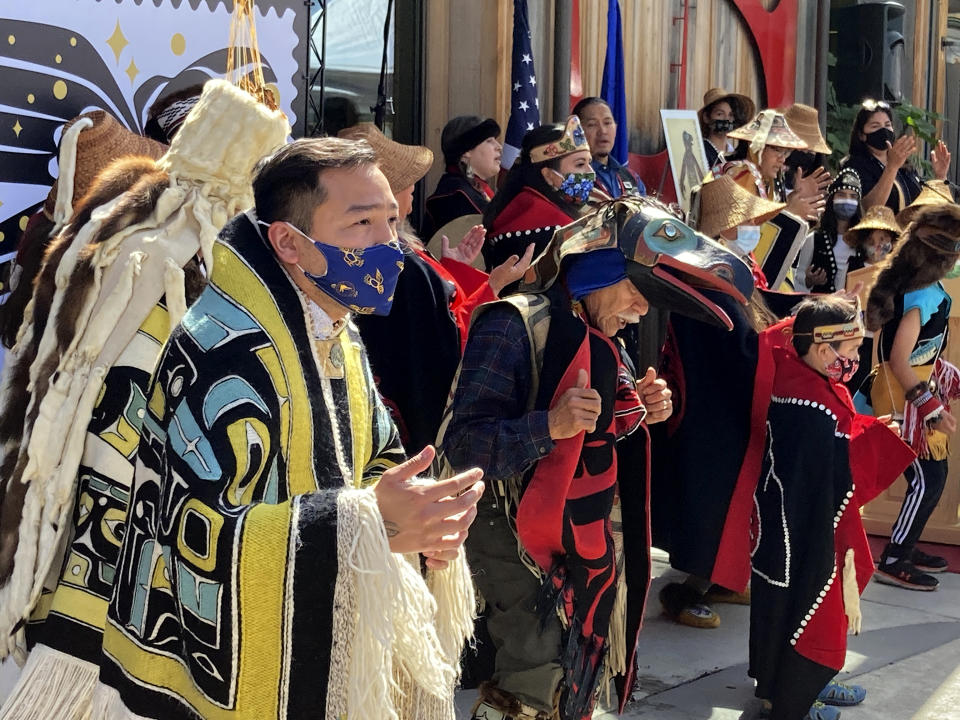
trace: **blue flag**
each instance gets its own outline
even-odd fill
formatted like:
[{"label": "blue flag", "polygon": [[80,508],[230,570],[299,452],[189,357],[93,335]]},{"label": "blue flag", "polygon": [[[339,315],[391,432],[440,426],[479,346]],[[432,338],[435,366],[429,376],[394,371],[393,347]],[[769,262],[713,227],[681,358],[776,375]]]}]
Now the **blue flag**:
[{"label": "blue flag", "polygon": [[608,0],[607,31],[607,43],[601,91],[601,97],[610,105],[617,128],[617,134],[611,154],[620,164],[625,164],[628,158],[629,130],[627,118],[621,16],[619,0]]},{"label": "blue flag", "polygon": [[523,136],[540,124],[539,105],[531,44],[531,34],[529,25],[526,0],[514,0],[514,16],[511,81],[511,111],[504,139],[504,146],[501,157],[501,166],[506,169],[510,168],[520,153]]}]

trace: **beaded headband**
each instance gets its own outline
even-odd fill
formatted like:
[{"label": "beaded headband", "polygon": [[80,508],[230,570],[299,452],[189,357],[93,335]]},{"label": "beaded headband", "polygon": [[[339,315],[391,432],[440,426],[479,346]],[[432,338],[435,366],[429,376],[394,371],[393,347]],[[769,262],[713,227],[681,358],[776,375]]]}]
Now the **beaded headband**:
[{"label": "beaded headband", "polygon": [[532,148],[530,152],[531,163],[537,163],[555,159],[582,150],[590,151],[589,145],[581,127],[579,118],[575,115],[571,115],[566,122],[563,136],[557,140]]},{"label": "beaded headband", "polygon": [[[813,343],[819,343],[836,342],[864,337],[866,332],[864,326],[858,315],[857,321],[848,323],[820,326],[814,328],[810,334],[813,338]],[[804,335],[807,333],[795,333],[799,335]]]},{"label": "beaded headband", "polygon": [[814,343],[824,343],[839,342],[857,338],[861,338],[865,336],[865,328],[863,322],[859,313],[856,320],[851,322],[813,327],[811,332],[803,333],[793,332],[793,336],[812,336]]},{"label": "beaded headband", "polygon": [[863,322],[859,297],[855,299],[856,309],[855,320],[848,322],[814,327],[810,332],[793,332],[793,336],[812,336],[813,343],[830,343],[865,337],[865,327]]}]

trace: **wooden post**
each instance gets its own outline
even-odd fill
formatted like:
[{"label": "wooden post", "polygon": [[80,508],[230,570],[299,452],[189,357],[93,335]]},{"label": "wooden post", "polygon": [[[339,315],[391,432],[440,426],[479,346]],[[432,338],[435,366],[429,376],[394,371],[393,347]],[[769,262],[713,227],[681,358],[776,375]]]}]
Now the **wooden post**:
[{"label": "wooden post", "polygon": [[916,0],[913,50],[913,96],[911,100],[913,104],[919,107],[927,107],[928,98],[928,70],[927,63],[929,44],[929,32],[932,0]]},{"label": "wooden post", "polygon": [[513,14],[513,0],[498,0],[497,15],[497,55],[499,59],[496,82],[496,119],[505,132],[509,118],[510,112],[511,89],[510,85],[511,77]]},{"label": "wooden post", "polygon": [[[945,85],[946,69],[946,57],[942,42],[947,33],[947,20],[949,3],[945,0],[936,0],[935,31],[932,35],[931,41],[933,45],[930,55],[932,65],[929,69],[934,78],[934,96],[931,109],[938,113],[943,114],[945,109],[945,101],[946,89]],[[938,131],[942,131],[942,120],[938,125]]]}]

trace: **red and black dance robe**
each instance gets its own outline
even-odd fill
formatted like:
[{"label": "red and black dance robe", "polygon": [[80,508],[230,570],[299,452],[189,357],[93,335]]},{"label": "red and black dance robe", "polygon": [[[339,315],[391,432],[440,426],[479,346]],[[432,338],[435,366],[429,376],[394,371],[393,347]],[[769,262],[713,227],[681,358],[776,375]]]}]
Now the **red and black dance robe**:
[{"label": "red and black dance robe", "polygon": [[[559,716],[565,720],[591,718],[597,688],[608,654],[618,581],[611,520],[615,499],[619,498],[622,518],[627,597],[624,615],[626,675],[615,678],[622,712],[635,678],[635,654],[650,575],[648,528],[648,473],[646,432],[641,423],[644,411],[633,380],[612,340],[567,311],[569,299],[553,298],[536,403],[536,408],[553,408],[564,393],[575,385],[581,368],[589,374],[591,386],[600,393],[602,409],[594,431],[557,441],[551,453],[537,463],[523,487],[516,513],[517,536],[526,554],[538,565],[544,576],[540,612],[555,612],[553,603],[544,601],[553,596],[569,628],[560,661],[564,671],[565,685]],[[630,455],[621,457],[619,440],[636,431],[643,433],[639,441],[625,446]]]},{"label": "red and black dance robe", "polygon": [[913,460],[912,450],[874,417],[856,414],[847,388],[814,371],[786,343],[772,350],[776,368],[763,436],[764,448],[755,495],[755,510],[752,525],[752,589],[750,651],[750,675],[757,680],[756,696],[772,701],[774,720],[801,720],[806,714],[821,690],[844,665],[848,624],[843,591],[843,571],[847,551],[852,549],[858,595],[863,591],[875,569],[858,509],[886,489]]},{"label": "red and black dance robe", "polygon": [[750,435],[754,378],[758,367],[758,337],[740,306],[728,296],[708,291],[704,294],[726,311],[734,324],[732,332],[675,314],[670,316],[670,326],[660,371],[673,393],[674,415],[667,421],[651,428],[651,498],[653,545],[669,552],[671,567],[737,591],[745,588],[749,580],[749,549],[746,535],[752,504],[753,483],[739,493],[744,511],[739,520],[745,531],[739,547],[722,547],[728,513],[735,496]]},{"label": "red and black dance robe", "polygon": [[417,451],[435,442],[442,416],[466,340],[471,316],[477,307],[496,298],[488,282],[487,274],[452,259],[437,261],[426,251],[409,247],[404,250],[404,270],[399,276],[390,313],[386,316],[360,316],[356,318],[379,389],[397,424],[404,447]]},{"label": "red and black dance robe", "polygon": [[[728,332],[676,314],[671,315],[669,332],[659,372],[673,392],[674,414],[669,420],[651,429],[652,450],[651,497],[653,544],[669,552],[671,567],[738,592],[745,590],[751,577],[749,527],[754,493],[763,451],[762,436],[775,370],[773,349],[790,343],[788,319],[759,334],[752,327],[744,309],[726,295],[708,291],[704,294],[726,311],[735,326]],[[804,296],[762,290],[763,299],[776,315],[783,316]]]},{"label": "red and black dance robe", "polygon": [[[560,717],[570,720],[590,717],[607,652],[618,581],[611,516],[618,494],[621,514],[626,602],[623,614],[615,615],[623,621],[625,674],[615,678],[622,711],[636,678],[635,654],[650,576],[647,438],[634,382],[613,342],[588,326],[570,310],[570,298],[558,284],[544,295],[519,295],[485,308],[475,320],[474,331],[503,308],[520,313],[537,371],[517,386],[524,396],[517,399],[534,413],[551,409],[584,369],[601,398],[601,411],[595,431],[557,441],[549,453],[514,477],[496,477],[496,471],[487,472],[488,488],[501,488],[523,555],[515,561],[535,570],[542,583],[539,609],[545,616],[560,611],[568,628],[563,646],[556,650],[565,678]],[[486,470],[489,459],[479,455],[475,438],[504,418],[496,414],[500,404],[479,415],[462,383],[456,389],[442,445],[445,458],[456,469],[479,465]],[[638,440],[627,444],[616,440],[633,431]],[[460,382],[475,369],[462,368]],[[484,530],[475,527],[474,538]]]},{"label": "red and black dance robe", "polygon": [[483,250],[487,271],[501,264],[512,255],[522,256],[531,242],[535,244],[534,257],[538,257],[552,238],[555,230],[574,221],[578,215],[574,212],[570,215],[558,203],[564,201],[557,195],[556,202],[531,187],[525,187],[500,211],[489,228]]},{"label": "red and black dance robe", "polygon": [[429,241],[435,233],[449,223],[465,215],[482,214],[494,195],[492,188],[483,180],[478,178],[468,179],[456,166],[448,166],[445,173],[441,177],[434,192],[425,202],[425,213],[421,229],[421,237]]}]

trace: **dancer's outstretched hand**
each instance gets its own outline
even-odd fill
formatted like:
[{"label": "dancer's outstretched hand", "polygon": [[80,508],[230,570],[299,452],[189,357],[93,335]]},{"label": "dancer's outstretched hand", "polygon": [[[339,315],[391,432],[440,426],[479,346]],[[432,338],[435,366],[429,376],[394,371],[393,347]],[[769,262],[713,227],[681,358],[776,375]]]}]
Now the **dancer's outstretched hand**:
[{"label": "dancer's outstretched hand", "polygon": [[417,477],[417,474],[428,469],[437,453],[432,446],[427,446],[417,455],[403,463],[386,471],[374,489],[391,551],[397,553],[421,553],[427,558],[427,565],[433,569],[443,568],[447,561],[454,558],[467,536],[468,530],[476,515],[476,505],[483,493],[482,470],[475,468],[441,481],[433,481]]}]

